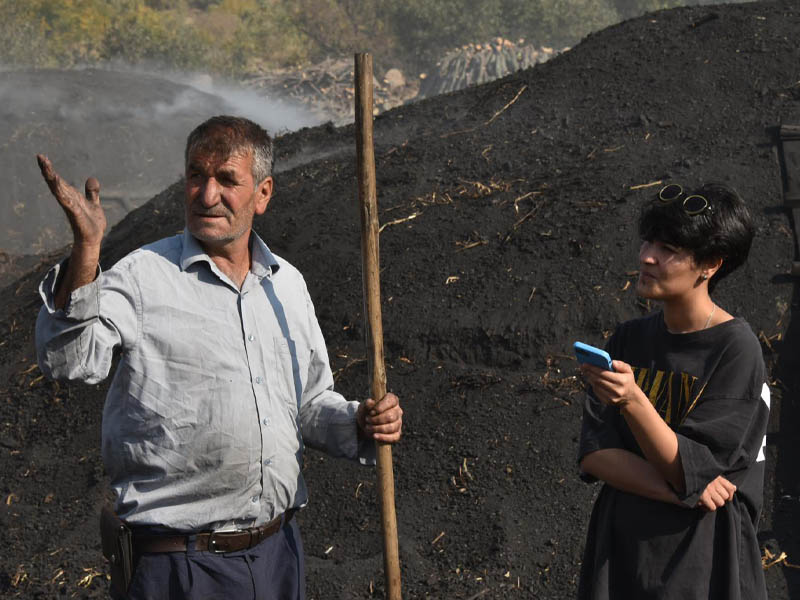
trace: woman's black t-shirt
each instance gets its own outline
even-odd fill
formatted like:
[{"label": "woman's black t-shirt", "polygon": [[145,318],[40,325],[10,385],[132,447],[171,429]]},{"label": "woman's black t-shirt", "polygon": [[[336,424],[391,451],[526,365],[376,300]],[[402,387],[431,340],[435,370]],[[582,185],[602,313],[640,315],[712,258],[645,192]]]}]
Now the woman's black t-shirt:
[{"label": "woman's black t-shirt", "polygon": [[[620,325],[606,347],[612,358],[631,364],[637,383],[676,434],[687,488],[681,498],[686,508],[623,492],[605,484],[596,501],[590,522],[580,580],[579,598],[592,600],[641,599],[697,599],[752,600],[767,599],[756,530],[762,504],[764,469],[764,446],[769,407],[769,393],[760,345],[746,321],[734,319],[704,330],[680,335],[668,332],[661,312]],[[598,402],[589,392],[584,410],[579,457],[603,448],[621,448],[643,455],[618,408]],[[704,488],[720,474],[738,486],[733,500],[711,513],[695,507]]]}]

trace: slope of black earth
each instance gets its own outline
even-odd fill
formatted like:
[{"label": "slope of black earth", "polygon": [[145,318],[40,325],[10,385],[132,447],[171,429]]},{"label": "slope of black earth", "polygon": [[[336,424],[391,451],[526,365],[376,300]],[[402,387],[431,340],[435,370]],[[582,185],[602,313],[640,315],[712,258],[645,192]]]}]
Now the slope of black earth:
[{"label": "slope of black earth", "polygon": [[[582,394],[570,348],[574,339],[600,344],[618,322],[653,308],[635,298],[636,214],[657,187],[636,187],[667,179],[693,184],[710,178],[730,182],[751,204],[758,232],[748,264],[720,285],[715,299],[729,311],[747,319],[762,340],[773,392],[761,543],[770,564],[766,574],[771,599],[800,598],[800,572],[788,565],[800,562],[800,487],[797,479],[800,318],[800,287],[788,276],[795,246],[784,208],[775,142],[776,125],[800,122],[800,9],[791,1],[661,11],[605,30],[552,61],[500,81],[391,111],[375,120],[375,140],[381,222],[382,288],[389,387],[400,395],[405,408],[405,440],[394,450],[399,540],[405,598],[574,598],[586,526],[596,488],[579,482],[575,462]],[[0,474],[0,596],[102,598],[106,585],[95,524],[106,486],[99,456],[99,420],[105,387],[45,382],[34,365],[32,337],[43,265],[5,289],[0,317]],[[366,392],[353,128],[319,127],[278,139],[277,195],[256,228],[274,250],[304,271],[326,337],[339,391],[356,399]],[[308,558],[308,597],[321,600],[381,597],[383,592],[380,528],[373,471],[307,451],[304,468],[312,501],[299,517]],[[102,260],[106,267],[136,246],[182,229],[180,182],[125,218],[108,236]]]}]

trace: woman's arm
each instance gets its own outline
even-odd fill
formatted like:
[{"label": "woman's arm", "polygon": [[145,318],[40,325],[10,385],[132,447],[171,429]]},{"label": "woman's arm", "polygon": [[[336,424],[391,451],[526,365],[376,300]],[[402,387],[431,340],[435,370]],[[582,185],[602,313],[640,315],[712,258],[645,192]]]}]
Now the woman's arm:
[{"label": "woman's arm", "polygon": [[584,456],[580,462],[581,470],[607,483],[617,489],[654,500],[683,506],[675,493],[667,483],[661,474],[651,463],[634,453],[620,448],[607,448],[592,452]]},{"label": "woman's arm", "polygon": [[685,489],[684,473],[679,452],[677,436],[661,417],[636,383],[631,367],[625,362],[614,360],[613,364],[615,371],[607,371],[587,364],[581,365],[581,371],[592,387],[596,397],[606,404],[618,406],[642,451],[646,459],[667,482],[681,494]]}]

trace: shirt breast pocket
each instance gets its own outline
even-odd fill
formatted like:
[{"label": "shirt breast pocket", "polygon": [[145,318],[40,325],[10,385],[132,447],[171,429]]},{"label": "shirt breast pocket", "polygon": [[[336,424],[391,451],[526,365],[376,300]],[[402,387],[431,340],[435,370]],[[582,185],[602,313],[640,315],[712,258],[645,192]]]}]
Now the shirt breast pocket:
[{"label": "shirt breast pocket", "polygon": [[273,337],[274,362],[268,370],[269,391],[271,396],[275,397],[288,406],[295,416],[299,411],[305,381],[305,372],[308,367],[308,359],[302,345],[289,338],[279,337]]}]

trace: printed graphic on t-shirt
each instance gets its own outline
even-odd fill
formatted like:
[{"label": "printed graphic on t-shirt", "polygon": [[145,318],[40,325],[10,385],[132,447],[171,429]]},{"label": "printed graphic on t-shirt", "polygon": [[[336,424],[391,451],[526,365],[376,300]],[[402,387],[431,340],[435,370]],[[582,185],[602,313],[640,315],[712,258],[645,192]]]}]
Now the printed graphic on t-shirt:
[{"label": "printed graphic on t-shirt", "polygon": [[637,384],[642,390],[667,424],[675,426],[683,422],[687,416],[695,406],[702,394],[705,386],[698,385],[698,378],[687,373],[667,371],[642,367],[632,367]]},{"label": "printed graphic on t-shirt", "polygon": [[[770,407],[770,391],[766,382],[762,385],[761,399],[766,405],[767,409],[771,408]],[[766,438],[766,434],[763,438],[761,447],[760,447],[756,462],[760,462],[765,460]]]}]

